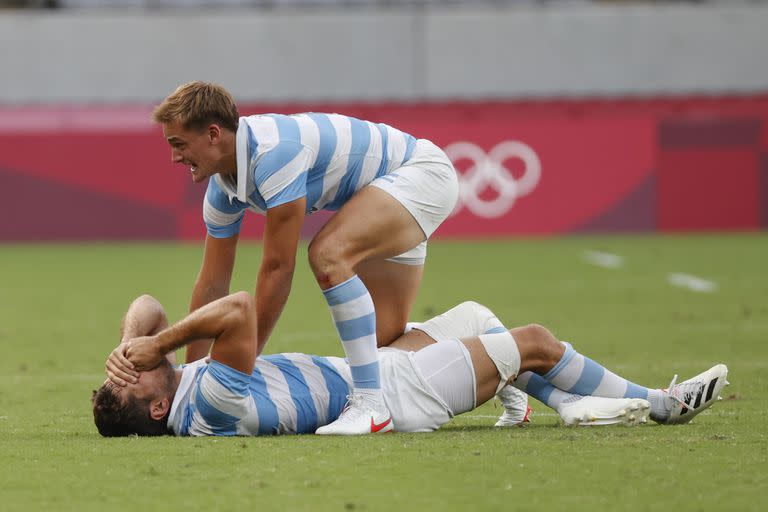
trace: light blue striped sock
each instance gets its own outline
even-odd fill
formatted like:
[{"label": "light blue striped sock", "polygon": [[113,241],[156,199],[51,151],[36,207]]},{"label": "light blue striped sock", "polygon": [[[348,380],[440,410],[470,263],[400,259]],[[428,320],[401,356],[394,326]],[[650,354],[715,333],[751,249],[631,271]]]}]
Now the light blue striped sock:
[{"label": "light blue striped sock", "polygon": [[328,304],[350,366],[355,391],[377,399],[381,399],[380,375],[376,336],[376,321],[374,305],[370,295],[362,281],[355,275],[343,283],[323,291],[325,297]]},{"label": "light blue striped sock", "polygon": [[556,410],[564,403],[571,403],[578,400],[583,396],[595,396],[607,398],[639,398],[649,400],[652,412],[662,417],[668,414],[663,391],[656,389],[649,389],[631,382],[617,375],[590,359],[576,352],[569,343],[563,342],[566,350],[560,361],[544,376],[529,372],[522,373],[514,383],[516,387]]},{"label": "light blue striped sock", "polygon": [[635,398],[648,399],[649,389],[631,382],[613,373],[591,359],[582,355],[574,350],[570,344],[563,342],[566,349],[562,359],[542,377],[558,388],[569,393],[586,396],[594,396],[610,398]]},{"label": "light blue striped sock", "polygon": [[565,403],[571,403],[584,397],[563,391],[551,384],[541,376],[532,372],[523,372],[513,383],[514,387],[524,392],[540,401],[553,409],[558,410],[561,405]]}]

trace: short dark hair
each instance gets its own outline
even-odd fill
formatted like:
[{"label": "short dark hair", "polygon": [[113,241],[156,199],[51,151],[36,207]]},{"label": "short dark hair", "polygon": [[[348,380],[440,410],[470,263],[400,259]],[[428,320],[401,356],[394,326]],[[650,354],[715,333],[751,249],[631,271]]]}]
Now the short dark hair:
[{"label": "short dark hair", "polygon": [[93,391],[91,399],[95,424],[100,434],[106,437],[117,437],[133,435],[146,436],[159,436],[168,434],[167,423],[167,416],[158,420],[152,418],[149,411],[150,400],[140,399],[128,395],[123,401],[115,391],[113,383],[107,382],[98,389]]}]

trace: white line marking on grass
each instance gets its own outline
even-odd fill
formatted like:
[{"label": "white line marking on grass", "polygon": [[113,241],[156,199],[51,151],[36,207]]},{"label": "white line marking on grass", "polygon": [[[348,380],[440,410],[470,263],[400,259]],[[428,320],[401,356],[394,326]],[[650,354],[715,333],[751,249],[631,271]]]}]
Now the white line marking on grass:
[{"label": "white line marking on grass", "polygon": [[715,292],[718,288],[717,283],[695,276],[682,273],[668,273],[667,280],[671,285],[687,289],[691,291],[703,293],[710,293]]},{"label": "white line marking on grass", "polygon": [[623,266],[623,258],[619,255],[598,251],[594,251],[590,250],[583,253],[583,259],[588,263],[605,268],[618,268]]},{"label": "white line marking on grass", "polygon": [[[464,416],[460,416],[462,417],[476,419],[498,419],[499,415],[468,415]],[[552,413],[546,412],[540,413],[534,410],[532,416],[533,417],[546,417],[550,416],[553,417],[560,416],[556,413]]]}]

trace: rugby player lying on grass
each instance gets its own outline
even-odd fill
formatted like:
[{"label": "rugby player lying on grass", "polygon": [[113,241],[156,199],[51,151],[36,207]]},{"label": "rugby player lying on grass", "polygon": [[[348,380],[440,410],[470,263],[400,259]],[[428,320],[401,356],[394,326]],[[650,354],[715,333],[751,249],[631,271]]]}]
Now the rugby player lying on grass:
[{"label": "rugby player lying on grass", "polygon": [[[342,358],[281,353],[257,358],[256,316],[251,295],[241,291],[208,304],[167,329],[163,307],[152,297],[144,295],[132,303],[123,322],[122,343],[110,354],[107,364],[108,379],[93,395],[93,413],[98,430],[103,436],[142,435],[257,435],[309,433],[335,419],[344,409],[351,386],[349,366]],[[713,403],[726,383],[727,368],[721,364],[687,381],[670,385],[669,391],[647,389],[627,381],[573,350],[569,344],[560,342],[544,326],[532,325],[506,330],[488,309],[470,301],[416,327],[381,351],[383,390],[397,431],[419,432],[435,430],[459,413],[467,412],[490,399],[508,381],[556,410],[567,424],[643,424],[648,416],[660,423],[685,423]],[[209,358],[175,369],[166,356],[187,342],[203,337],[215,338]],[[373,430],[391,430],[391,422],[372,426]],[[469,332],[483,332],[498,331],[478,336],[463,336]]]}]

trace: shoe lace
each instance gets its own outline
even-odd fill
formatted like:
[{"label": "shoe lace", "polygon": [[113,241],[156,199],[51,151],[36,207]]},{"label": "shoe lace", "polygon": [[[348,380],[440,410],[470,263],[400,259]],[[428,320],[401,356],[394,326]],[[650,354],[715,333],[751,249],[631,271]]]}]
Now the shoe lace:
[{"label": "shoe lace", "polygon": [[667,389],[667,396],[679,405],[688,409],[693,409],[693,404],[689,405],[693,396],[699,392],[704,385],[704,383],[697,380],[685,381],[678,384],[676,382],[679,375],[675,374]]},{"label": "shoe lace", "polygon": [[363,403],[364,398],[360,395],[353,393],[346,396],[346,400],[345,409],[352,407],[359,406]]},{"label": "shoe lace", "polygon": [[364,407],[365,401],[364,397],[355,393],[346,396],[347,401],[340,417],[343,421],[350,421],[358,417],[362,414],[364,414],[365,409]]}]

